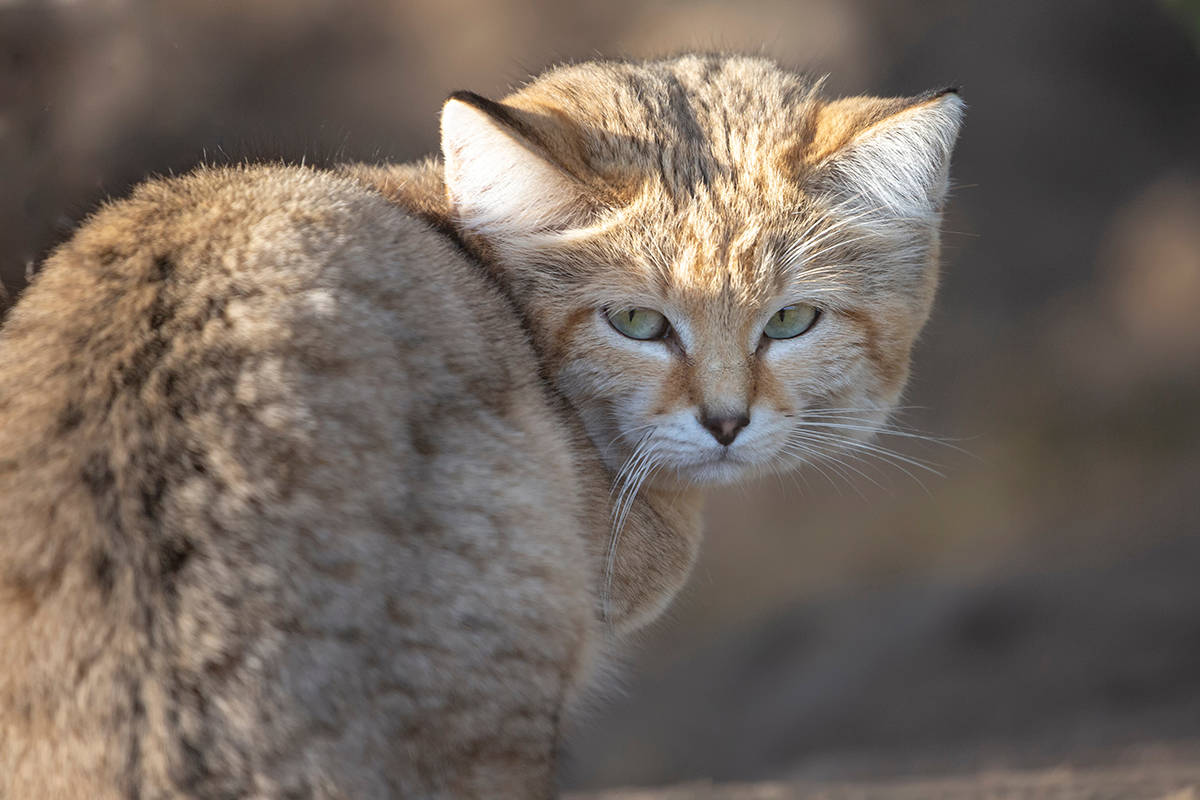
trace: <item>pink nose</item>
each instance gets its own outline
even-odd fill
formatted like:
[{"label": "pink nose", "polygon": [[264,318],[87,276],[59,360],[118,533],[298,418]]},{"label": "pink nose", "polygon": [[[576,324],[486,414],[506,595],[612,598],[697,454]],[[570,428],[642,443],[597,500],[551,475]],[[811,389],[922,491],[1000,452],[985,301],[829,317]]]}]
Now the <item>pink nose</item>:
[{"label": "pink nose", "polygon": [[748,415],[744,414],[736,415],[712,415],[702,411],[700,419],[701,424],[712,433],[717,442],[727,447],[735,440],[738,434],[750,421]]}]

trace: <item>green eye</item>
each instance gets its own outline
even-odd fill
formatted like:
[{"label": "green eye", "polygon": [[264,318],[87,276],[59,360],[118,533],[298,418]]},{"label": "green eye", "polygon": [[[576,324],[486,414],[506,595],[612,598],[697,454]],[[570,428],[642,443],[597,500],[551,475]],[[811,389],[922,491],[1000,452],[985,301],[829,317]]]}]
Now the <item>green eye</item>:
[{"label": "green eye", "polygon": [[762,331],[765,336],[772,339],[788,339],[796,337],[808,331],[815,323],[819,315],[819,310],[813,306],[801,303],[787,306],[774,313]]},{"label": "green eye", "polygon": [[648,308],[636,307],[605,311],[606,316],[610,324],[620,333],[632,339],[643,340],[659,339],[665,336],[669,328],[669,324],[665,316],[659,312]]}]

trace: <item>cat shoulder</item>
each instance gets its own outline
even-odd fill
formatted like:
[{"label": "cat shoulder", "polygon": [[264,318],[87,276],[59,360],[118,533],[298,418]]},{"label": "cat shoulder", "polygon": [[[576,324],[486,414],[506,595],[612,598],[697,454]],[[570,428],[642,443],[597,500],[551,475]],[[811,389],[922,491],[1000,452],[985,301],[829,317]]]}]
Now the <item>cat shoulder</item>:
[{"label": "cat shoulder", "polygon": [[[502,296],[458,248],[414,214],[353,178],[307,168],[267,165],[201,169],[183,176],[152,180],[98,210],[47,261],[0,330],[0,501],[8,523],[0,533],[9,567],[28,559],[52,563],[56,546],[70,547],[50,531],[106,531],[127,515],[126,527],[148,524],[157,506],[171,503],[175,514],[207,514],[179,499],[216,491],[268,501],[296,488],[299,473],[334,472],[306,482],[339,481],[361,469],[355,455],[382,433],[406,424],[402,443],[417,459],[446,444],[446,432],[433,425],[436,414],[493,414],[507,421],[524,412],[552,452],[563,453],[527,338]],[[116,495],[120,501],[100,509],[96,500]]]}]

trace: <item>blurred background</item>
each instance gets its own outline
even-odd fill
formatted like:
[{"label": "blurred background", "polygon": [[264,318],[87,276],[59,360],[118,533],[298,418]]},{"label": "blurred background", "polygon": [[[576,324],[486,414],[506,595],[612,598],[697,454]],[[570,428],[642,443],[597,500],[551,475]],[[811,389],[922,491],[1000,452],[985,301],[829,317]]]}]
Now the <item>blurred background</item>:
[{"label": "blurred background", "polygon": [[0,278],[15,297],[38,262],[103,198],[122,195],[142,177],[248,158],[328,164],[346,160],[408,160],[435,150],[440,101],[463,87],[492,97],[557,61],[721,49],[767,53],[794,67],[828,74],[832,93],[908,94],[959,84],[970,109],[953,167],[956,187],[946,222],[944,277],[938,307],[921,344],[900,424],[943,440],[886,439],[904,456],[931,466],[854,463],[866,476],[835,468],[714,497],[706,549],[694,579],[668,616],[635,643],[626,677],[572,739],[563,778],[578,789],[692,779],[834,778],[1068,764],[1200,746],[1200,6],[1197,2],[865,0],[613,1],[583,4],[544,0],[297,0],[31,3],[0,0]]}]

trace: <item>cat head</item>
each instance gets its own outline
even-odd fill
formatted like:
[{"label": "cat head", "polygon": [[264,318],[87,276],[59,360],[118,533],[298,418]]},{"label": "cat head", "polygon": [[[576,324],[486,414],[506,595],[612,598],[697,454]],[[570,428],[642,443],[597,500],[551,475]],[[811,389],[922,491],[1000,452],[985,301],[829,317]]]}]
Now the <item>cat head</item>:
[{"label": "cat head", "polygon": [[940,214],[963,104],[953,89],[905,99],[821,99],[819,83],[785,71],[764,58],[687,56],[651,63],[599,62],[556,68],[498,103],[465,92],[452,95],[441,114],[444,174],[453,223],[509,288],[525,314],[549,375],[579,412],[593,442],[612,469],[657,482],[720,483],[795,466],[814,456],[858,443],[885,421],[907,378],[911,347],[928,314],[936,286]]}]

